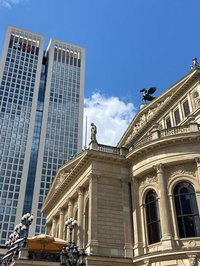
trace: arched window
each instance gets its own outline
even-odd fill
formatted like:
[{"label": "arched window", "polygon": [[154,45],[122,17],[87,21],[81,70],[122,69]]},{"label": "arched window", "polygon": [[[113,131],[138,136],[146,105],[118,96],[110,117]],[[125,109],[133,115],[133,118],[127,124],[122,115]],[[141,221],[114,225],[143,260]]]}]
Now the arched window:
[{"label": "arched window", "polygon": [[195,193],[193,186],[189,183],[185,182],[181,182],[176,185],[174,189],[174,198],[176,210],[176,214],[178,223],[179,233],[180,238],[193,237],[195,237],[200,236],[200,221],[197,204]]},{"label": "arched window", "polygon": [[145,207],[146,205],[146,215],[147,225],[148,239],[148,243],[151,244],[155,243],[160,242],[161,238],[160,219],[159,214],[158,201],[156,192],[154,190],[150,190],[146,196]]}]

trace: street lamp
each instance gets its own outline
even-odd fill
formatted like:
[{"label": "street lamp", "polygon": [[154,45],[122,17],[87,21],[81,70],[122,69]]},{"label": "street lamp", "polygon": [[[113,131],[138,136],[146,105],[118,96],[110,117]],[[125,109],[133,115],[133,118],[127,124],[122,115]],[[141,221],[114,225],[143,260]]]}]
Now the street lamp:
[{"label": "street lamp", "polygon": [[85,249],[78,249],[75,242],[73,241],[72,240],[72,233],[77,224],[77,221],[72,218],[69,218],[65,223],[67,226],[69,230],[70,236],[70,240],[67,246],[63,248],[60,254],[60,265],[63,266],[84,266],[86,265],[85,260],[86,254],[84,250]]},{"label": "street lamp", "polygon": [[14,232],[10,234],[9,239],[10,240],[6,241],[5,245],[8,250],[6,254],[3,258],[3,265],[5,265],[7,266],[12,262],[14,255],[18,254],[20,249],[26,246],[27,239],[28,235],[29,226],[32,224],[34,217],[32,214],[28,213],[24,215],[23,215],[19,224],[15,226],[14,231]]}]

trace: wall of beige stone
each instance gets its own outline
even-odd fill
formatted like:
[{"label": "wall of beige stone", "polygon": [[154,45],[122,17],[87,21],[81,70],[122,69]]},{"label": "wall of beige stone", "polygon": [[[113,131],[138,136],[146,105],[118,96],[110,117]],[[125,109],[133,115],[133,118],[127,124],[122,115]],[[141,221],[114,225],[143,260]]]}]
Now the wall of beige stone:
[{"label": "wall of beige stone", "polygon": [[97,197],[98,211],[97,213],[98,217],[98,231],[97,235],[99,243],[99,250],[100,254],[105,255],[109,255],[124,256],[124,229],[123,210],[122,199],[121,180],[109,179],[103,178],[98,178],[98,193]]},{"label": "wall of beige stone", "polygon": [[[196,195],[197,203],[200,213],[200,174],[199,145],[195,143],[185,143],[181,145],[176,143],[167,147],[159,147],[154,149],[149,153],[140,155],[134,163],[132,169],[133,191],[133,202],[134,208],[133,212],[134,230],[134,237],[135,241],[134,246],[134,255],[150,254],[154,252],[161,252],[164,250],[173,250],[185,248],[193,248],[194,251],[199,245],[200,238],[182,239],[179,238],[178,227],[173,196],[173,189],[178,182],[185,181],[190,183],[193,185]],[[162,238],[161,242],[152,245],[148,245],[146,218],[145,207],[145,197],[147,193],[151,189],[155,190],[158,196],[158,200],[160,215]],[[162,165],[162,174],[155,169],[160,165]],[[186,263],[181,265],[191,265]],[[178,261],[175,265],[179,265]],[[163,264],[155,264],[159,266]],[[164,240],[165,233],[166,235]]]}]

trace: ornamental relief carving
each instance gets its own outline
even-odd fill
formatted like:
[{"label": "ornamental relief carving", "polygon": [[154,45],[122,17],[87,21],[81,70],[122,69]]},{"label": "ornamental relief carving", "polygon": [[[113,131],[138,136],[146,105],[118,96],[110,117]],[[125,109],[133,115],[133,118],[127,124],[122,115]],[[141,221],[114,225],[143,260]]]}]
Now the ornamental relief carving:
[{"label": "ornamental relief carving", "polygon": [[67,178],[70,173],[71,173],[73,169],[72,168],[67,172],[64,171],[64,170],[60,172],[60,173],[57,177],[57,179],[55,188],[56,190],[59,186],[64,180],[65,179]]},{"label": "ornamental relief carving", "polygon": [[166,97],[164,101],[160,102],[159,101],[155,107],[154,105],[154,108],[149,109],[138,118],[137,121],[134,126],[133,125],[132,131],[130,135],[127,139],[125,143],[125,145],[128,145],[131,141],[136,133],[146,124],[146,122],[152,118],[156,112],[160,111],[159,110],[163,105],[166,102],[171,98],[171,94],[170,96]]},{"label": "ornamental relief carving", "polygon": [[140,190],[141,189],[143,189],[149,185],[154,184],[156,183],[157,185],[158,181],[157,176],[153,174],[149,174],[147,175],[141,179],[138,180]]},{"label": "ornamental relief carving", "polygon": [[189,175],[195,177],[195,166],[193,165],[189,165],[190,164],[186,165],[178,165],[166,168],[166,171],[168,178],[169,181],[176,176],[185,175],[183,174]]},{"label": "ornamental relief carving", "polygon": [[195,266],[196,264],[196,257],[197,259],[196,255],[188,255],[190,264],[191,266]]},{"label": "ornamental relief carving", "polygon": [[200,99],[198,91],[194,91],[192,97],[193,95],[192,99],[193,97],[194,108],[196,109],[200,107]]}]

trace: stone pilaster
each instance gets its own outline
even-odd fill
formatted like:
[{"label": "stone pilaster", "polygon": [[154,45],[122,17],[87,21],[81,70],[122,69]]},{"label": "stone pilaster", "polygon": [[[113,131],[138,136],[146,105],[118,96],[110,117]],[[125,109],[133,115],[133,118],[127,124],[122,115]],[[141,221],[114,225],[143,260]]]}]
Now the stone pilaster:
[{"label": "stone pilaster", "polygon": [[58,238],[63,239],[63,231],[64,227],[63,229],[64,223],[64,213],[63,209],[60,209],[59,214],[59,229]]},{"label": "stone pilaster", "polygon": [[88,178],[89,178],[89,221],[88,240],[88,247],[87,252],[90,254],[98,254],[98,248],[97,229],[97,210],[98,208],[97,203],[98,191],[97,176],[91,174]]},{"label": "stone pilaster", "polygon": [[162,231],[162,238],[163,250],[170,249],[174,248],[173,247],[172,231],[171,216],[170,207],[166,182],[164,174],[164,166],[161,164],[159,164],[155,166],[155,167],[157,174],[159,190],[160,190],[160,204],[159,208],[160,214],[161,227]]},{"label": "stone pilaster", "polygon": [[[175,215],[172,215],[172,221],[174,233],[174,240],[178,240],[179,239],[179,235],[178,230],[177,221]],[[170,194],[169,196],[170,204],[172,212],[173,213],[175,214],[176,212],[174,204],[173,195],[174,194]]]},{"label": "stone pilaster", "polygon": [[127,180],[121,180],[122,184],[122,195],[123,213],[124,231],[124,252],[125,257],[133,258],[133,230],[132,226],[131,217],[132,213],[130,213],[131,209],[130,208],[130,196],[129,185]]},{"label": "stone pilaster", "polygon": [[144,253],[143,242],[142,232],[142,228],[141,223],[142,225],[141,216],[139,202],[139,186],[137,180],[134,178],[132,178],[132,187],[133,187],[132,191],[133,217],[134,236],[134,256],[139,256],[143,254]]},{"label": "stone pilaster", "polygon": [[[73,218],[73,201],[70,197],[68,200],[68,207],[67,211],[68,215],[67,214],[69,220],[70,217],[71,218]],[[66,228],[67,232],[67,240],[69,243],[70,239],[70,231],[67,229]]]},{"label": "stone pilaster", "polygon": [[140,206],[141,220],[141,221],[145,221],[141,224],[141,230],[143,238],[143,243],[144,243],[143,247],[144,249],[144,253],[148,252],[147,247],[148,242],[146,234],[146,230],[145,215],[145,206],[143,204]]},{"label": "stone pilaster", "polygon": [[52,232],[52,236],[55,237],[56,237],[56,218],[54,217],[52,221],[52,231],[51,229]]},{"label": "stone pilaster", "polygon": [[79,187],[78,190],[78,226],[77,239],[78,243],[77,243],[79,248],[83,248],[83,208],[84,192],[83,188]]}]

